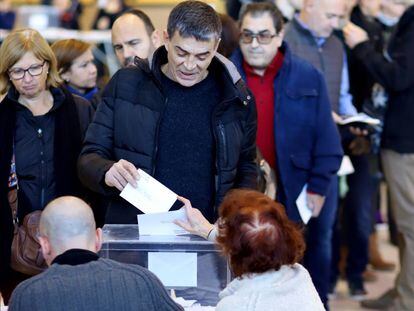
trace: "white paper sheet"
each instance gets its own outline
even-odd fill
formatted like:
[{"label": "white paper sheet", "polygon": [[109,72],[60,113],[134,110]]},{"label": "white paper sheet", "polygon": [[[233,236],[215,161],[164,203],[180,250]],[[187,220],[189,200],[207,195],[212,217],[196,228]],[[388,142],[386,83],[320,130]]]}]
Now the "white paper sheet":
[{"label": "white paper sheet", "polygon": [[158,277],[165,286],[174,287],[197,287],[197,253],[175,252],[148,252],[148,269]]},{"label": "white paper sheet", "polygon": [[167,212],[177,199],[177,195],[172,191],[159,182],[151,176],[140,169],[138,171],[140,177],[137,183],[137,189],[128,183],[121,193],[120,196],[126,200],[144,213],[146,214],[155,213]]},{"label": "white paper sheet", "polygon": [[307,224],[312,216],[312,212],[311,209],[308,208],[306,197],[307,191],[307,185],[306,183],[296,201],[296,204],[298,208],[299,213],[304,224]]},{"label": "white paper sheet", "polygon": [[170,236],[182,234],[188,234],[185,230],[172,222],[177,219],[181,220],[186,221],[186,216],[184,208],[179,210],[162,213],[137,215],[139,232],[140,235],[165,235]]},{"label": "white paper sheet", "polygon": [[337,173],[338,176],[342,176],[349,175],[355,172],[355,170],[349,157],[350,156],[345,155],[342,160],[341,165]]}]

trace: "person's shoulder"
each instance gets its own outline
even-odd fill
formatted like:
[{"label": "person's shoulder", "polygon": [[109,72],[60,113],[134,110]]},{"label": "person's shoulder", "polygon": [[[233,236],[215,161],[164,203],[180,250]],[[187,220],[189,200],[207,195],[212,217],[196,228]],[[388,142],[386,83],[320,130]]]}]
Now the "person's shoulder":
[{"label": "person's shoulder", "polygon": [[72,93],[73,99],[78,109],[89,109],[91,107],[91,103],[86,99],[78,95]]},{"label": "person's shoulder", "polygon": [[30,299],[34,298],[30,296],[31,291],[35,290],[38,286],[42,286],[47,283],[47,279],[49,278],[49,275],[53,274],[54,269],[48,268],[47,270],[20,283],[14,290],[11,298],[14,299],[19,299],[23,298]]},{"label": "person's shoulder", "polygon": [[320,81],[323,77],[321,72],[314,66],[306,60],[292,53],[290,58],[291,66],[290,74],[299,78],[300,78],[301,84],[305,83],[306,84],[315,86],[319,85]]}]

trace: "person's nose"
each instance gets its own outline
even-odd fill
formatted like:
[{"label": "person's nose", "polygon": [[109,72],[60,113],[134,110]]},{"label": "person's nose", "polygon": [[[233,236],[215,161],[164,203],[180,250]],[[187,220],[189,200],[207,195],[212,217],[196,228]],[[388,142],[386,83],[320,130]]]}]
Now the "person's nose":
[{"label": "person's nose", "polygon": [[257,48],[260,44],[259,45],[258,39],[257,37],[253,37],[251,44],[251,45],[253,48]]},{"label": "person's nose", "polygon": [[134,51],[131,47],[127,46],[124,46],[123,49],[123,58],[126,59],[134,56]]},{"label": "person's nose", "polygon": [[91,62],[89,65],[89,70],[90,74],[96,74],[97,72],[97,68],[95,63]]},{"label": "person's nose", "polygon": [[31,74],[27,71],[26,72],[25,70],[24,75],[22,79],[23,81],[29,83],[27,82],[31,82],[33,78]]},{"label": "person's nose", "polygon": [[189,71],[191,71],[195,69],[197,64],[196,65],[195,57],[191,55],[187,57],[184,63],[185,69]]}]

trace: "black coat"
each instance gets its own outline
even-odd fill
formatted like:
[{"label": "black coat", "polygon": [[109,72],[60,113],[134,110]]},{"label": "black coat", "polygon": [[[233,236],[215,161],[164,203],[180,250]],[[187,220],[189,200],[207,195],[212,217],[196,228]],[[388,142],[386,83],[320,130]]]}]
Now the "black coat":
[{"label": "black coat", "polygon": [[387,109],[385,115],[383,136],[382,137],[382,147],[393,150],[400,153],[414,153],[414,111],[413,107],[414,99],[414,59],[413,55],[414,47],[414,6],[410,6],[406,11],[399,21],[395,32],[390,42],[388,50],[389,59],[377,52],[371,42],[365,42],[358,45],[354,48],[353,53],[366,67],[375,80],[381,84],[385,88],[389,95],[389,100]]},{"label": "black coat", "polygon": [[[162,119],[166,99],[163,94],[159,73],[160,66],[167,62],[167,52],[163,46],[154,55],[152,67],[159,70],[152,70],[142,62],[137,63],[137,67],[122,69],[113,77],[104,92],[102,102],[98,107],[95,119],[88,130],[78,166],[80,179],[88,188],[103,194],[112,195],[108,208],[106,222],[115,223],[136,223],[137,209],[118,196],[118,191],[103,184],[105,174],[113,164],[121,159],[125,159],[153,176],[157,163],[158,133],[159,125]],[[257,175],[255,162],[256,150],[255,142],[256,136],[256,115],[254,102],[233,64],[226,60],[227,66],[215,56],[208,70],[218,74],[222,88],[218,91],[221,97],[220,103],[214,111],[211,122],[215,140],[215,172],[211,172],[215,177],[215,209],[219,204],[228,190],[238,187],[255,188]],[[214,216],[218,217],[217,209]]]},{"label": "black coat", "polygon": [[[43,167],[43,172],[52,171],[54,175],[47,178],[53,178],[54,190],[49,196],[49,200],[64,195],[79,195],[84,194],[76,174],[76,164],[80,151],[83,138],[94,112],[89,102],[77,96],[73,96],[64,89],[51,89],[54,100],[54,105],[46,115],[50,115],[52,122],[47,125],[54,127],[52,138],[47,140],[44,150],[50,150],[53,156],[52,161],[41,164],[42,158],[38,144],[27,144],[25,148],[16,149],[16,158],[33,158],[33,154],[37,155],[37,163],[24,172],[33,177],[26,181],[25,196],[22,190],[18,190],[19,202],[18,210],[21,221],[28,212],[37,209],[41,209],[45,206],[30,206],[33,196],[37,197],[46,183],[38,182],[39,167]],[[19,105],[17,101],[18,95],[12,87],[0,104],[0,144],[1,148],[0,159],[0,281],[0,287],[4,285],[9,264],[11,243],[13,231],[12,217],[10,207],[8,203],[7,194],[9,190],[8,183],[10,172],[10,168],[13,151],[13,136],[19,126],[23,132],[27,131],[27,135],[38,130],[35,123],[24,122],[23,118],[17,118],[17,112]],[[27,178],[27,176],[20,176],[18,167],[18,180]],[[18,150],[24,152],[23,156],[17,155]]]},{"label": "black coat", "polygon": [[[365,101],[370,100],[372,94],[372,90],[375,83],[376,82],[374,78],[364,66],[358,58],[357,59],[352,52],[348,53],[350,87],[350,91],[353,97],[353,104],[360,112]],[[375,19],[372,19],[365,17],[358,5],[356,6],[351,15],[351,21],[355,24],[364,29],[368,34],[369,40],[377,53],[382,53],[384,48],[383,31],[382,25]]]}]

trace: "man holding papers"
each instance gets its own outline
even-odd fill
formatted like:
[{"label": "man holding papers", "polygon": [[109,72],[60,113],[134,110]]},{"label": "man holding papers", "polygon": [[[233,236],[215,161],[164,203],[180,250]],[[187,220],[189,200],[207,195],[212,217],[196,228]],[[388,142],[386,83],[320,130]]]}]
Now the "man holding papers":
[{"label": "man holding papers", "polygon": [[255,146],[256,128],[255,106],[246,86],[232,63],[215,53],[219,43],[221,28],[220,19],[210,5],[197,1],[185,1],[177,5],[172,11],[168,20],[168,29],[164,33],[165,45],[155,51],[151,65],[137,63],[137,67],[120,69],[112,79],[104,92],[102,102],[87,133],[83,150],[79,160],[79,176],[83,183],[92,190],[110,196],[105,223],[136,223],[137,209],[119,196],[119,191],[123,190],[128,183],[137,188],[138,169],[142,169],[174,192],[190,199],[199,208],[209,221],[214,222],[218,216],[216,208],[229,189],[240,187],[254,188],[256,184]]},{"label": "man holding papers", "polygon": [[[277,200],[285,205],[287,214],[290,219],[300,223],[301,219],[296,201],[300,193],[304,191],[304,199],[313,216],[307,227],[307,249],[304,262],[311,274],[314,283],[325,304],[330,260],[330,249],[333,223],[336,210],[336,196],[332,195],[334,189],[332,182],[341,162],[342,150],[338,132],[332,118],[325,82],[321,73],[309,64],[292,54],[288,46],[283,40],[283,18],[273,3],[249,3],[241,13],[241,25],[240,50],[233,55],[232,59],[244,77],[255,96],[258,116],[258,124],[257,145],[263,156],[276,171],[277,187]],[[307,183],[307,191],[303,190]]]}]

